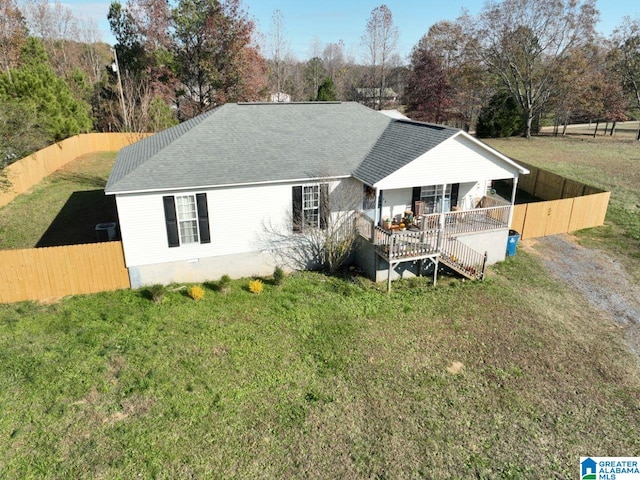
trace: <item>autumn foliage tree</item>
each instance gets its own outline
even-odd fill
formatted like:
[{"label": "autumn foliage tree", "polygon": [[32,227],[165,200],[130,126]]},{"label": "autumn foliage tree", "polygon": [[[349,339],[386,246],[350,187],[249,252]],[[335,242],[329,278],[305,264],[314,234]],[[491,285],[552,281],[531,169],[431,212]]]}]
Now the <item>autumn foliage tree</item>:
[{"label": "autumn foliage tree", "polygon": [[[176,61],[176,68],[182,91],[178,102],[181,119],[189,118],[224,103],[251,99],[260,86],[248,85],[243,82],[248,66],[256,73],[255,69],[244,61],[249,54],[246,49],[252,49],[254,61],[260,61],[256,48],[252,43],[252,36],[255,27],[253,22],[242,8],[240,0],[181,0],[173,11],[172,17],[173,21],[172,43]],[[259,81],[255,74],[252,83]]]},{"label": "autumn foliage tree", "polygon": [[530,137],[534,118],[541,113],[553,90],[554,74],[559,64],[572,49],[588,44],[594,35],[594,29],[598,16],[594,0],[551,0],[543,2],[536,0],[504,0],[500,2],[488,2],[480,14],[474,17],[468,15],[459,20],[465,25],[478,56],[485,66],[499,81],[501,87],[510,93],[520,106],[525,119],[525,137]]},{"label": "autumn foliage tree", "polygon": [[451,88],[448,77],[439,58],[423,43],[419,43],[412,51],[410,62],[410,69],[407,79],[405,98],[408,116],[413,119],[421,121],[440,123],[448,118],[448,109],[451,104]]},{"label": "autumn foliage tree", "polygon": [[9,72],[11,68],[17,67],[21,49],[25,40],[27,34],[27,30],[23,15],[13,0],[0,0],[0,71]]}]

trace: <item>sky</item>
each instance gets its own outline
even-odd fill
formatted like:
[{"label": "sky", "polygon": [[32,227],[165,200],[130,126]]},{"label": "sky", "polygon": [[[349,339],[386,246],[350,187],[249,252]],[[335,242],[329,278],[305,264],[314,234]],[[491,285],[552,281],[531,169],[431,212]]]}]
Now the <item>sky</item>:
[{"label": "sky", "polygon": [[[346,56],[353,56],[356,61],[362,61],[363,50],[361,41],[371,10],[384,3],[392,10],[394,22],[400,31],[398,47],[401,57],[405,60],[412,48],[433,24],[441,20],[455,20],[464,8],[472,14],[480,13],[485,0],[315,0],[243,0],[243,4],[251,17],[255,20],[259,31],[266,37],[271,28],[273,12],[277,9],[282,11],[285,35],[291,52],[298,60],[306,60],[313,55],[313,44],[316,39],[323,45],[344,40]],[[600,12],[600,21],[596,29],[606,37],[621,23],[624,16],[640,17],[640,2],[629,0],[597,0],[597,6]],[[115,43],[106,19],[110,0],[92,3],[79,0],[63,0],[63,5],[70,7],[76,17],[96,18],[104,41],[110,44]]]}]

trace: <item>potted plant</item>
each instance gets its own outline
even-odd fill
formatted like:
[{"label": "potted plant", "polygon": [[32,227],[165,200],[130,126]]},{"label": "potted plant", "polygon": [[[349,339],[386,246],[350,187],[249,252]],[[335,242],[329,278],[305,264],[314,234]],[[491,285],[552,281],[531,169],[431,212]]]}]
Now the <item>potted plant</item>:
[{"label": "potted plant", "polygon": [[392,223],[391,219],[387,217],[383,221],[383,227],[384,229],[389,230],[391,229],[391,225]]}]

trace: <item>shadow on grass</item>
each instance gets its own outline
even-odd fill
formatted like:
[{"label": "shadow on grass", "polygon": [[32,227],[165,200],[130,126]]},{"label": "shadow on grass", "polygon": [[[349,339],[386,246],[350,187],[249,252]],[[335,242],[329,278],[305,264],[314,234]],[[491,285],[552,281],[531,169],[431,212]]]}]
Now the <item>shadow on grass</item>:
[{"label": "shadow on grass", "polygon": [[81,244],[88,243],[97,243],[95,228],[96,224],[100,223],[117,221],[117,213],[114,196],[105,196],[103,189],[98,190],[72,192],[70,197],[37,243],[35,247],[44,247]]}]

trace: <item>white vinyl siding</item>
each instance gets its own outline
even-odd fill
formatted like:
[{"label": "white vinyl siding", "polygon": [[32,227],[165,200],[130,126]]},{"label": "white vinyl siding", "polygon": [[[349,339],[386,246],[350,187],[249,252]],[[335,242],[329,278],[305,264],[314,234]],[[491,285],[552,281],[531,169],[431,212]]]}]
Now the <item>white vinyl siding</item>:
[{"label": "white vinyl siding", "polygon": [[[116,199],[127,266],[147,265],[175,261],[196,261],[201,258],[264,251],[271,247],[266,240],[269,232],[278,232],[285,236],[291,234],[292,202],[292,184],[288,184],[221,188],[206,191],[209,207],[209,220],[211,236],[211,242],[206,244],[198,243],[181,244],[179,248],[172,248],[168,246],[162,197],[168,195],[181,196],[190,194],[175,192],[166,192],[146,194],[117,195]],[[350,184],[353,179],[345,179],[341,181]],[[329,186],[329,192],[336,186],[332,182]]]},{"label": "white vinyl siding", "polygon": [[460,135],[444,142],[375,184],[378,189],[385,190],[409,187],[410,186],[450,184],[512,178],[518,177],[518,168],[499,158],[472,141]]}]

